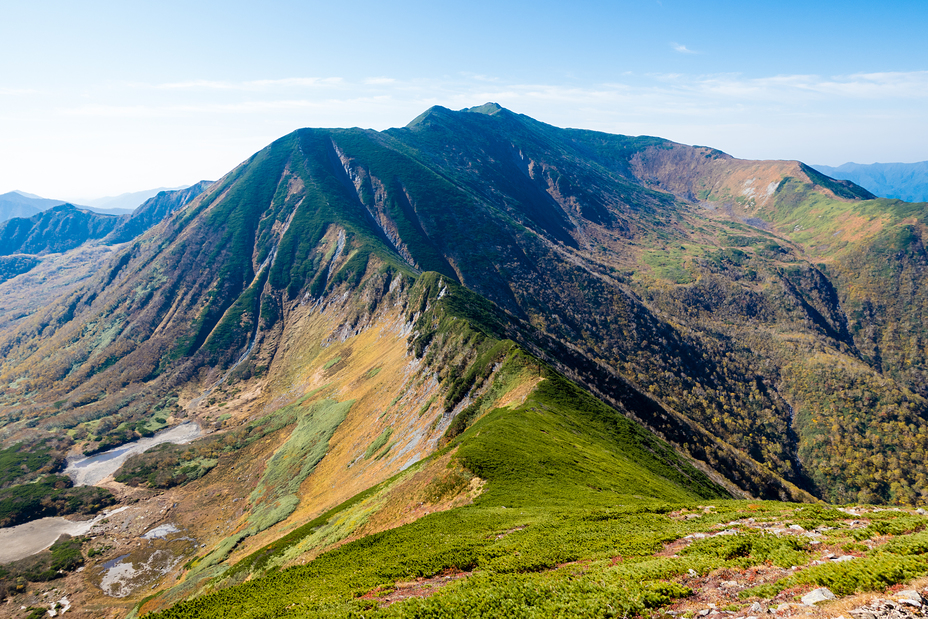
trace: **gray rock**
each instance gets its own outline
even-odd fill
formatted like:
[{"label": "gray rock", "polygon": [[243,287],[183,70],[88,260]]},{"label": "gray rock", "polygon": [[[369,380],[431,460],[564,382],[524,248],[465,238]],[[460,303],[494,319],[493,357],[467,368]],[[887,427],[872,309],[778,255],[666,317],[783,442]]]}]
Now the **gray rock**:
[{"label": "gray rock", "polygon": [[917,607],[921,607],[925,601],[918,592],[914,590],[903,590],[898,592],[894,595],[894,599],[899,602],[902,603]]},{"label": "gray rock", "polygon": [[748,612],[752,614],[761,614],[767,611],[765,608],[760,602],[755,602],[749,607]]},{"label": "gray rock", "polygon": [[808,606],[813,606],[818,603],[824,602],[830,600],[836,599],[836,597],[829,589],[822,587],[812,591],[801,598],[802,603]]},{"label": "gray rock", "polygon": [[737,588],[739,584],[735,581],[731,580],[732,581],[723,581],[719,584],[719,588]]}]

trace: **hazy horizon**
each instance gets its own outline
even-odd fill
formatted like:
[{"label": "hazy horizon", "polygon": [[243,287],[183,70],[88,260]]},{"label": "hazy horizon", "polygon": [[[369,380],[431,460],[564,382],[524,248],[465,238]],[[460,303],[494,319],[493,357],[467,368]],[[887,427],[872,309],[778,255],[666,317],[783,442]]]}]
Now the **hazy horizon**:
[{"label": "hazy horizon", "polygon": [[656,135],[678,142],[711,146],[743,159],[791,159],[835,167],[848,162],[918,162],[928,158],[928,43],[921,32],[928,6],[909,2],[809,4],[796,1],[746,4],[725,0],[697,5],[679,0],[574,3],[568,10],[551,2],[474,3],[455,9],[409,0],[387,6],[363,0],[350,7],[277,1],[264,5],[166,2],[148,6],[110,2],[22,4],[8,7],[0,29],[4,82],[0,89],[0,125],[5,141],[0,153],[0,193],[16,189],[57,199],[117,195],[152,187],[184,185],[219,177],[274,140],[301,127],[367,127],[380,130],[404,125],[433,104],[458,109],[493,101],[549,124],[633,135]]}]

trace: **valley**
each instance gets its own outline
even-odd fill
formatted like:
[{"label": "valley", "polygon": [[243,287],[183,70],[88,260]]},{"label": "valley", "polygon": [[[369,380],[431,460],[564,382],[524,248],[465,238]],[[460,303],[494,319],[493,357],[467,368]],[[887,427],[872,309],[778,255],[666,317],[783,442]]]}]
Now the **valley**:
[{"label": "valley", "polygon": [[[709,602],[743,617],[755,603],[800,615],[799,597],[822,585],[841,596],[860,595],[928,576],[924,514],[915,510],[928,500],[928,389],[926,385],[926,205],[881,199],[852,183],[829,178],[797,161],[740,161],[709,147],[553,127],[492,104],[455,112],[436,106],[398,130],[302,129],[275,141],[214,183],[160,194],[117,231],[36,249],[37,265],[0,283],[0,435],[8,465],[0,500],[15,520],[42,511],[94,524],[74,526],[74,539],[3,568],[10,604],[0,605],[1,617],[64,595],[71,615],[92,617],[325,616],[621,616],[701,612]],[[63,472],[55,491],[68,498],[87,482],[103,489],[78,507],[15,498]],[[44,580],[35,575],[75,546],[80,559]],[[45,239],[56,228],[34,220],[29,239]],[[104,461],[93,476],[84,462]]]}]

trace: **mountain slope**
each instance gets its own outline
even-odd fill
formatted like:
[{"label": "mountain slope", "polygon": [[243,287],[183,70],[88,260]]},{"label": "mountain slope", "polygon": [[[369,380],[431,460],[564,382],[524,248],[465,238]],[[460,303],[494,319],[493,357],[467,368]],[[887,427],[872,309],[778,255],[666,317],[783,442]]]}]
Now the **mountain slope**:
[{"label": "mountain slope", "polygon": [[14,218],[0,224],[0,255],[8,255],[16,253],[27,254],[60,253],[78,246],[89,240],[102,238],[111,232],[118,223],[118,218],[110,215],[102,215],[78,208],[66,203],[34,215],[28,219]]},{"label": "mountain slope", "polygon": [[47,209],[64,204],[62,201],[45,199],[15,191],[0,194],[0,222],[16,217],[27,218]]},{"label": "mountain slope", "polygon": [[148,198],[127,217],[121,219],[114,229],[104,237],[104,243],[111,244],[127,242],[140,235],[158,223],[168,215],[181,208],[201,193],[210,185],[212,181],[201,181],[186,188],[175,190],[163,190]]},{"label": "mountain slope", "polygon": [[162,187],[160,188],[141,191],[124,193],[117,196],[111,196],[87,200],[83,200],[88,207],[92,207],[97,209],[133,211],[150,199],[155,197],[162,192],[173,192],[187,187],[174,187],[172,188]]},{"label": "mountain slope", "polygon": [[[232,567],[221,562],[229,542],[192,560],[185,581],[151,601],[145,610],[162,607],[195,592],[251,580],[343,544],[348,553],[322,554],[317,565],[335,560],[331,569],[350,577],[350,587],[363,592],[381,583],[386,571],[404,577],[491,564],[513,570],[545,568],[583,555],[605,539],[578,541],[576,547],[551,548],[543,557],[528,550],[569,521],[623,504],[653,505],[666,500],[686,501],[726,497],[726,493],[656,438],[583,392],[511,343],[491,337],[477,318],[487,303],[437,274],[425,274],[405,293],[406,319],[418,337],[408,338],[412,350],[424,335],[431,344],[410,361],[414,369],[390,388],[392,365],[381,357],[375,379],[369,375],[363,332],[349,339],[351,354],[346,360],[335,343],[310,366],[335,353],[339,361],[325,370],[331,385],[358,384],[345,373],[400,394],[378,419],[362,415],[368,440],[352,443],[337,434],[358,432],[348,427],[368,396],[357,398],[331,443],[328,470],[323,462],[302,487],[301,505],[312,509],[304,525],[279,539],[280,534],[254,542],[237,533]],[[338,492],[348,503],[331,505],[330,481],[352,486],[368,471],[386,466],[396,474],[351,500],[354,491]],[[522,550],[486,536],[490,531],[530,529]],[[432,436],[441,437],[440,450],[421,460],[408,458]],[[372,568],[357,572],[358,559],[351,549],[359,547],[382,554],[384,559],[361,561]],[[459,403],[461,378],[474,372],[473,396]],[[436,392],[408,393],[434,371]],[[302,408],[325,397],[325,387],[299,399]],[[432,427],[420,438],[403,426],[411,416],[421,428]],[[313,587],[301,575],[293,574],[297,588]],[[290,592],[278,600],[283,607],[296,601]],[[381,419],[392,432],[382,442]],[[229,606],[218,606],[213,612],[229,612]]]},{"label": "mountain slope", "polygon": [[184,190],[162,192],[147,201],[133,213],[121,216],[99,213],[69,204],[59,204],[25,219],[16,217],[0,224],[0,255],[60,253],[77,247],[88,241],[101,239],[110,244],[127,242],[145,231],[201,193],[210,183],[205,180]]},{"label": "mountain slope", "polygon": [[[0,411],[4,444],[37,444],[91,454],[186,420],[198,421],[209,434],[188,446],[165,447],[130,460],[116,476],[171,506],[171,520],[191,534],[171,542],[169,571],[184,580],[155,578],[126,584],[127,604],[161,583],[166,591],[145,609],[165,608],[178,601],[322,555],[320,566],[358,562],[356,553],[394,539],[447,539],[448,546],[411,551],[382,573],[361,570],[331,601],[421,574],[477,565],[539,566],[596,556],[605,541],[572,525],[613,504],[684,502],[728,495],[812,502],[816,498],[908,504],[928,497],[924,313],[926,206],[876,198],[853,183],[834,181],[799,162],[744,162],[707,148],[652,138],[559,129],[491,104],[458,112],[433,107],[405,127],[377,133],[360,129],[301,129],[270,144],[191,200],[182,192],[149,202],[164,220],[128,242],[80,287],[0,328]],[[141,565],[166,548],[123,537],[124,529],[110,528],[111,559],[126,554]],[[525,546],[502,551],[486,535],[506,536],[526,523]],[[561,530],[568,556],[546,549],[539,535]],[[135,523],[155,524],[168,507],[131,512]],[[109,596],[103,565],[86,576]],[[534,514],[524,523],[502,509],[518,505]]]},{"label": "mountain slope", "polygon": [[[901,500],[923,490],[918,463],[897,467],[893,479],[882,479],[876,464],[861,469],[842,455],[856,450],[874,458],[881,449],[841,421],[845,415],[876,422],[866,400],[835,410],[819,386],[790,379],[825,364],[849,368],[834,379],[849,391],[865,385],[892,411],[885,430],[895,445],[921,435],[899,427],[924,425],[925,401],[915,380],[924,362],[881,353],[882,366],[874,366],[862,332],[876,328],[851,319],[846,309],[875,303],[839,275],[860,251],[871,252],[920,208],[876,199],[855,185],[833,181],[796,162],[742,162],[710,149],[684,146],[656,138],[632,138],[556,128],[490,105],[460,113],[434,107],[405,128],[380,133],[360,130],[299,130],[261,151],[148,236],[134,243],[98,282],[5,343],[4,374],[24,387],[5,396],[8,407],[42,416],[43,404],[28,392],[69,403],[48,419],[51,425],[117,412],[134,419],[147,397],[160,398],[211,366],[213,378],[249,356],[271,359],[294,308],[365,280],[374,268],[438,271],[494,301],[512,315],[513,337],[651,427],[744,490],[756,496],[789,497],[792,485],[835,499],[863,493],[884,500]],[[837,429],[838,442],[824,447],[817,440],[821,420]],[[139,393],[137,405],[107,396],[122,389]],[[898,298],[883,289],[877,299]]]}]

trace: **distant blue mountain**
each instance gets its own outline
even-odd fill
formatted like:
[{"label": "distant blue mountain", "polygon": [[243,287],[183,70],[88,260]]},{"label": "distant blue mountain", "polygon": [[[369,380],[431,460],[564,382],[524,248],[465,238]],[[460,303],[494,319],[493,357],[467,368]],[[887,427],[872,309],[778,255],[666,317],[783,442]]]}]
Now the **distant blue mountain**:
[{"label": "distant blue mountain", "polygon": [[868,164],[846,163],[837,167],[813,164],[813,168],[835,179],[849,180],[865,188],[880,197],[895,198],[911,202],[928,202],[928,161],[913,163],[880,163]]},{"label": "distant blue mountain", "polygon": [[64,204],[64,201],[46,199],[19,191],[12,191],[4,194],[0,194],[0,222],[17,217],[23,218],[27,218],[45,210]]},{"label": "distant blue mountain", "polygon": [[[25,197],[20,202],[25,205],[45,206],[49,203],[57,204],[49,208],[44,208],[27,218],[15,217],[0,223],[0,257],[19,255],[39,256],[67,251],[91,240],[111,244],[127,242],[144,232],[178,209],[182,208],[210,185],[211,181],[203,181],[182,190],[160,192],[130,213],[118,215],[95,212],[85,207],[56,201]],[[3,272],[7,271],[10,277],[35,265],[22,261],[14,265],[0,261],[0,281],[3,281]],[[17,204],[17,196],[23,196],[18,192],[11,192],[13,204]]]},{"label": "distant blue mountain", "polygon": [[80,201],[88,208],[93,211],[108,214],[125,214],[133,212],[135,209],[148,200],[165,191],[173,191],[187,188],[189,186],[185,185],[176,187],[163,187],[141,191],[128,193],[124,193],[118,196],[113,196],[91,199],[87,199]]}]

